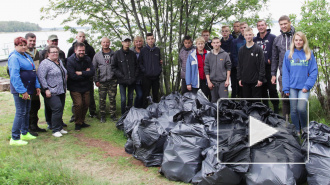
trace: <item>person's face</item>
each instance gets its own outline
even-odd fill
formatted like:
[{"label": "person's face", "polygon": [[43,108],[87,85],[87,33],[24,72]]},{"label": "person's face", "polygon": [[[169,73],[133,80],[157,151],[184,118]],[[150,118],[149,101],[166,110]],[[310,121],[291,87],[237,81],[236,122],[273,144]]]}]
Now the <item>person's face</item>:
[{"label": "person's face", "polygon": [[191,40],[184,40],[184,46],[185,48],[189,48],[193,45],[192,44]]},{"label": "person's face", "polygon": [[124,41],[122,41],[122,45],[124,50],[128,50],[130,46],[131,42],[132,41],[127,39]]},{"label": "person's face", "polygon": [[149,46],[153,46],[155,42],[154,36],[148,36],[147,39],[147,43]]},{"label": "person's face", "polygon": [[134,46],[137,48],[142,48],[143,44],[143,41],[140,39],[134,41]]},{"label": "person's face", "polygon": [[213,49],[218,50],[220,48],[221,44],[220,39],[213,39],[211,44],[213,47]]},{"label": "person's face", "polygon": [[20,53],[24,53],[27,49],[27,44],[23,42],[22,43],[16,46],[15,45],[15,50]]},{"label": "person's face", "polygon": [[247,31],[249,32],[244,33],[244,37],[247,43],[248,42],[252,42],[253,40],[254,35],[252,31]]},{"label": "person's face", "polygon": [[296,35],[294,39],[294,44],[296,48],[300,50],[301,49],[303,48],[304,42],[302,38],[298,35]]},{"label": "person's face", "polygon": [[279,22],[280,27],[281,31],[285,33],[290,31],[291,29],[291,22],[287,20],[283,20]]},{"label": "person's face", "polygon": [[234,32],[236,33],[240,32],[240,23],[234,23],[233,26]]},{"label": "person's face", "polygon": [[53,61],[57,61],[59,57],[59,51],[55,48],[50,48],[50,52],[48,53],[48,57]]},{"label": "person's face", "polygon": [[202,34],[203,39],[204,37],[205,42],[208,42],[210,37],[210,33],[209,32],[205,32],[203,33]]},{"label": "person's face", "polygon": [[80,46],[75,49],[75,53],[78,58],[83,58],[85,55],[85,46]]},{"label": "person's face", "polygon": [[205,44],[204,42],[197,42],[196,45],[198,50],[200,51],[204,50]]},{"label": "person's face", "polygon": [[33,38],[29,37],[27,39],[27,48],[30,49],[34,49],[34,48],[36,44],[36,37]]},{"label": "person's face", "polygon": [[108,49],[110,46],[110,40],[106,38],[103,38],[101,41],[102,50],[103,49]]},{"label": "person's face", "polygon": [[267,30],[267,26],[265,22],[263,21],[257,23],[257,28],[260,34],[261,33],[265,33]]},{"label": "person's face", "polygon": [[79,32],[76,37],[77,41],[80,42],[84,42],[85,40],[85,34],[81,32]]},{"label": "person's face", "polygon": [[48,45],[50,46],[51,45],[58,46],[58,39],[53,39],[55,40],[47,40]]},{"label": "person's face", "polygon": [[240,25],[240,31],[243,36],[244,34],[244,30],[249,26],[246,24],[242,24],[244,25]]},{"label": "person's face", "polygon": [[223,28],[221,32],[223,37],[227,38],[228,36],[229,38],[230,31],[228,27],[224,28]]}]

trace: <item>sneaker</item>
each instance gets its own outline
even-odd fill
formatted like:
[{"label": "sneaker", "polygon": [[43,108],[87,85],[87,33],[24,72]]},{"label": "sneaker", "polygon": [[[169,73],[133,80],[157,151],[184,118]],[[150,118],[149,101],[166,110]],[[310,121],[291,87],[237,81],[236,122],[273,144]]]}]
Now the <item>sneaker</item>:
[{"label": "sneaker", "polygon": [[90,127],[90,125],[85,123],[84,122],[81,126],[81,128],[83,128]]},{"label": "sneaker", "polygon": [[28,142],[21,140],[13,140],[11,137],[9,145],[10,144],[12,146],[23,146],[28,144]]},{"label": "sneaker", "polygon": [[23,140],[32,140],[38,138],[32,135],[31,135],[28,131],[26,135],[21,134],[20,136],[22,141]]},{"label": "sneaker", "polygon": [[105,123],[106,121],[106,120],[105,116],[101,116],[100,121],[101,123]]},{"label": "sneaker", "polygon": [[75,126],[75,130],[78,131],[82,130],[81,129],[81,125],[76,124]]},{"label": "sneaker", "polygon": [[38,136],[38,134],[35,130],[29,129],[29,133],[33,136]]},{"label": "sneaker", "polygon": [[67,134],[68,132],[62,129],[63,130],[58,131],[62,134]]},{"label": "sneaker", "polygon": [[62,124],[63,127],[67,127],[67,123],[66,125],[63,121]]},{"label": "sneaker", "polygon": [[62,137],[62,136],[61,132],[56,132],[52,134],[54,137]]}]

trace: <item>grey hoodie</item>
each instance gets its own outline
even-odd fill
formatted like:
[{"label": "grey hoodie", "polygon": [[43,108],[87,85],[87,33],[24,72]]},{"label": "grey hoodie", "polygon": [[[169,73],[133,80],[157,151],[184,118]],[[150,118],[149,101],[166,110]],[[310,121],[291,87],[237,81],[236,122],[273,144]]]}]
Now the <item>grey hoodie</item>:
[{"label": "grey hoodie", "polygon": [[274,39],[272,50],[271,70],[271,74],[272,76],[276,76],[277,72],[277,68],[279,68],[280,72],[280,76],[282,76],[282,66],[284,57],[287,50],[289,50],[290,45],[294,34],[295,33],[295,29],[292,25],[291,27],[291,31],[286,33],[283,33],[281,29],[281,34]]},{"label": "grey hoodie", "polygon": [[216,55],[214,54],[214,50],[210,50],[212,51],[206,56],[205,60],[205,64],[204,69],[205,75],[210,75],[210,79],[212,83],[214,83],[226,81],[227,77],[227,71],[231,71],[231,63],[230,59],[229,54],[222,49],[220,49],[220,52]]},{"label": "grey hoodie", "polygon": [[111,68],[111,64],[113,59],[114,52],[112,49],[110,52],[110,62],[108,65],[105,61],[102,50],[100,51],[95,54],[92,62],[95,69],[94,81],[97,82],[105,82],[110,80],[113,79],[114,73]]}]

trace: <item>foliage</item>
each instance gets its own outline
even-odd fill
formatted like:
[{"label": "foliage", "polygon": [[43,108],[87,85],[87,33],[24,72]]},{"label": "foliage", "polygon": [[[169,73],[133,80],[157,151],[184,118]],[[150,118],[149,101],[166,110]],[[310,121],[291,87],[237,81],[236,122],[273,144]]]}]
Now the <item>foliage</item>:
[{"label": "foliage", "polygon": [[330,5],[329,1],[323,0],[313,0],[309,1],[305,1],[305,4],[301,7],[302,13],[302,20],[298,24],[297,30],[299,30],[305,33],[309,43],[310,48],[312,49],[318,64],[318,68],[319,72],[317,81],[316,86],[316,93],[322,107],[326,112],[329,117],[330,113],[330,68],[329,64],[330,52],[330,39],[329,35],[330,31]]},{"label": "foliage", "polygon": [[[243,20],[251,23],[251,22],[260,17],[256,14],[267,5],[268,0],[240,0],[236,1],[228,0],[211,0],[207,1],[187,0],[166,0],[168,1],[152,0],[138,1],[132,0],[128,1],[120,0],[97,0],[93,1],[87,0],[50,0],[48,6],[41,9],[44,15],[41,19],[55,18],[60,15],[69,15],[63,20],[62,24],[67,24],[73,21],[80,26],[91,26],[89,33],[92,44],[103,36],[108,36],[115,46],[120,47],[120,37],[125,34],[133,37],[137,35],[145,37],[146,33],[150,32],[154,33],[156,40],[156,44],[161,50],[163,65],[163,72],[161,78],[161,94],[166,94],[179,89],[181,65],[178,61],[178,54],[182,46],[182,39],[184,35],[190,35],[194,39],[200,36],[200,32],[205,29],[210,30],[212,36],[219,35],[218,31],[214,31],[219,24],[227,23],[231,23],[235,20]],[[66,30],[77,31],[67,25]]]},{"label": "foliage", "polygon": [[16,32],[33,31],[40,31],[41,29],[41,28],[38,24],[26,22],[12,21],[0,21],[0,32]]},{"label": "foliage", "polygon": [[0,77],[9,79],[9,76],[7,72],[7,65],[3,66],[0,66]]}]

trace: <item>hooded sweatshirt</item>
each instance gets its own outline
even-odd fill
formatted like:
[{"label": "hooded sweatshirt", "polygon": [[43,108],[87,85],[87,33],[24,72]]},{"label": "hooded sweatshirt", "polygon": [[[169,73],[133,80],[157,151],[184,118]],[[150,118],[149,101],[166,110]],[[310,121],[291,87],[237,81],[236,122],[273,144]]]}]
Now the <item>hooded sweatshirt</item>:
[{"label": "hooded sweatshirt", "polygon": [[271,74],[272,76],[276,76],[277,72],[278,67],[279,68],[281,77],[282,75],[282,67],[284,56],[287,50],[289,50],[289,47],[291,43],[292,38],[295,32],[295,30],[293,26],[291,26],[291,30],[290,31],[285,33],[281,30],[281,34],[275,38],[272,49],[272,57],[271,70]]},{"label": "hooded sweatshirt", "polygon": [[181,64],[181,79],[185,79],[186,67],[187,57],[188,59],[189,54],[193,48],[194,50],[195,48],[196,47],[192,46],[189,48],[185,48],[184,45],[180,51],[179,56],[179,60]]},{"label": "hooded sweatshirt", "polygon": [[231,63],[230,59],[229,54],[222,49],[220,47],[220,50],[218,54],[214,54],[214,50],[210,50],[212,51],[206,56],[204,69],[205,73],[205,75],[210,75],[210,79],[212,83],[217,83],[221,82],[226,81],[227,77],[227,71],[231,71]]},{"label": "hooded sweatshirt", "polygon": [[283,64],[283,71],[282,69],[283,75],[282,84],[284,93],[289,93],[291,88],[292,89],[299,89],[299,90],[304,88],[308,90],[309,90],[313,87],[315,83],[317,78],[318,70],[317,64],[314,56],[312,52],[310,60],[306,60],[305,52],[302,50],[294,49],[294,52],[291,60],[289,57],[288,58],[290,51],[289,49],[285,54]]},{"label": "hooded sweatshirt", "polygon": [[265,64],[267,65],[271,65],[268,62],[268,60],[272,61],[272,50],[273,42],[276,37],[275,35],[271,34],[271,29],[267,29],[267,32],[264,38],[262,38],[260,37],[260,33],[258,33],[256,37],[254,37],[253,41],[262,48],[262,49],[264,53]]}]

